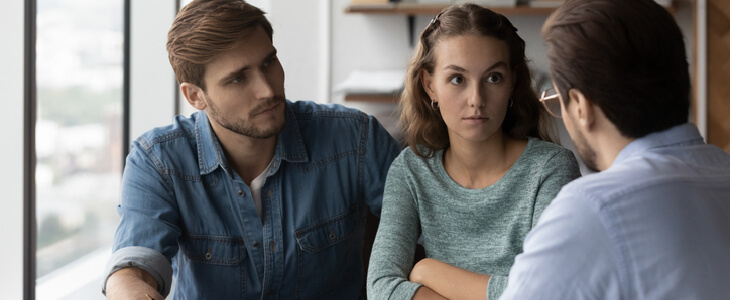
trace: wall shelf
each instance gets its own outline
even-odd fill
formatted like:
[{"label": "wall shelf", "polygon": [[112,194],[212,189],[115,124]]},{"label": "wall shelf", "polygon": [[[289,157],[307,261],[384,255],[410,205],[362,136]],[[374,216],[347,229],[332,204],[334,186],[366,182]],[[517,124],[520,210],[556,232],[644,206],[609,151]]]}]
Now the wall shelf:
[{"label": "wall shelf", "polygon": [[389,103],[397,103],[399,100],[399,93],[394,93],[390,94],[346,94],[344,98],[345,101],[362,102],[366,102]]},{"label": "wall shelf", "polygon": [[[400,15],[414,16],[419,15],[435,15],[451,4],[429,4],[407,3],[389,3],[387,4],[371,4],[351,5],[345,8],[345,13],[383,14]],[[542,15],[546,16],[552,13],[557,7],[536,7],[521,4],[511,7],[501,7],[497,6],[488,8],[496,12],[507,16],[512,15]],[[662,5],[673,14],[676,7],[676,1],[672,1],[667,5]]]},{"label": "wall shelf", "polygon": [[[429,4],[407,3],[388,3],[390,4],[356,5],[350,5],[345,9],[345,13],[387,14],[410,15],[408,16],[423,15],[436,15],[450,4]],[[512,7],[488,7],[492,10],[503,15],[548,15],[553,12],[556,8],[552,7],[533,7],[525,5],[520,5]]]}]

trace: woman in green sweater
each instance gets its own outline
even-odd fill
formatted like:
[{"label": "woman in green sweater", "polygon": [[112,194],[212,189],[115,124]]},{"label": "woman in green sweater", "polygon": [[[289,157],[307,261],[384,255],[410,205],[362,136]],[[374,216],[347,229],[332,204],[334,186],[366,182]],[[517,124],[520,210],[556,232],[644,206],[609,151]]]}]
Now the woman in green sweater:
[{"label": "woman in green sweater", "polygon": [[[577,161],[571,152],[551,142],[548,132],[549,119],[531,87],[530,75],[526,63],[524,42],[506,17],[479,6],[470,4],[445,8],[424,30],[407,74],[406,88],[401,99],[401,119],[409,145],[392,164],[386,181],[380,224],[371,254],[367,282],[369,299],[497,299],[507,285],[507,276],[517,254],[521,252],[523,240],[543,211],[563,185],[580,176]],[[413,264],[414,252],[420,236],[427,258]]]}]

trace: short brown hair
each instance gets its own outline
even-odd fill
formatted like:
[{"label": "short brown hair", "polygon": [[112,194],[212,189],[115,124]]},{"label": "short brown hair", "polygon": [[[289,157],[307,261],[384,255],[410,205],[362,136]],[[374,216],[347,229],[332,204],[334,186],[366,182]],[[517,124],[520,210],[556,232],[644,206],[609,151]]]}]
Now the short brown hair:
[{"label": "short brown hair", "polygon": [[205,90],[204,77],[206,64],[213,60],[216,56],[237,46],[244,42],[244,36],[260,25],[271,39],[273,35],[273,30],[270,23],[264,16],[264,12],[242,0],[194,0],[182,9],[177,15],[168,33],[167,48],[169,59],[179,84],[186,82],[191,83]]},{"label": "short brown hair", "polygon": [[542,29],[553,79],[561,94],[565,106],[569,105],[568,90],[575,89],[581,91],[592,103],[598,106],[624,137],[637,138],[687,122],[689,111],[690,81],[689,70],[682,33],[671,14],[653,0],[568,0],[549,17]]},{"label": "short brown hair", "polygon": [[[447,127],[439,111],[431,108],[431,101],[422,84],[421,79],[422,70],[433,73],[435,65],[434,47],[441,38],[468,34],[493,37],[506,42],[509,50],[510,68],[517,76],[512,97],[513,105],[508,109],[501,128],[505,134],[517,138],[536,137],[548,141],[552,140],[548,132],[550,122],[545,110],[539,102],[531,85],[530,73],[525,55],[525,42],[516,32],[517,30],[506,17],[483,7],[472,4],[452,5],[443,10],[421,34],[414,56],[407,70],[405,87],[400,99],[401,123],[404,129],[406,142],[417,155],[426,158],[432,157],[436,151],[449,147],[449,139]],[[422,153],[418,146],[427,148],[427,153]]]}]

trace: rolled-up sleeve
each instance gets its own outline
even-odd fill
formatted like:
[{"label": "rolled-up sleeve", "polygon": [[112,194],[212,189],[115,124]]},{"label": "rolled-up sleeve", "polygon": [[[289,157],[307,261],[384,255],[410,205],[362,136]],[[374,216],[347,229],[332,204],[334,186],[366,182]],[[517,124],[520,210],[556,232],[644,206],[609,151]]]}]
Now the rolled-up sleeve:
[{"label": "rolled-up sleeve", "polygon": [[[131,151],[127,158],[122,181],[121,201],[116,210],[120,216],[120,221],[115,234],[113,246],[113,254],[108,263],[106,277],[107,278],[114,272],[126,267],[137,267],[146,271],[154,277],[158,284],[158,291],[165,296],[169,293],[172,276],[171,260],[178,251],[177,239],[180,235],[178,206],[175,197],[170,176],[165,172],[166,168],[143,137],[133,143]],[[105,292],[106,280],[101,290]]]},{"label": "rolled-up sleeve", "polygon": [[160,253],[152,249],[141,247],[132,246],[116,250],[112,255],[108,261],[105,274],[107,275],[101,291],[105,294],[108,277],[115,272],[128,267],[137,267],[147,272],[155,279],[158,284],[158,290],[161,294],[165,295],[169,294],[171,286],[172,270],[171,263]]}]

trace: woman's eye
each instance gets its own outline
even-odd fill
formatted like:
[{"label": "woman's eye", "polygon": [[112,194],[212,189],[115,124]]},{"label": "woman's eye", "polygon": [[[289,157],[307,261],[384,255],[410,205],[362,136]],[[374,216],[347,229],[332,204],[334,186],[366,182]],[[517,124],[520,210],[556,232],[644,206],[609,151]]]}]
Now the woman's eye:
[{"label": "woman's eye", "polygon": [[454,77],[450,79],[450,83],[455,84],[453,85],[458,85],[464,82],[464,78],[460,76],[454,76]]},{"label": "woman's eye", "polygon": [[501,82],[501,81],[503,77],[501,74],[497,73],[493,73],[492,75],[491,73],[487,79],[488,82],[493,83],[497,83]]}]

